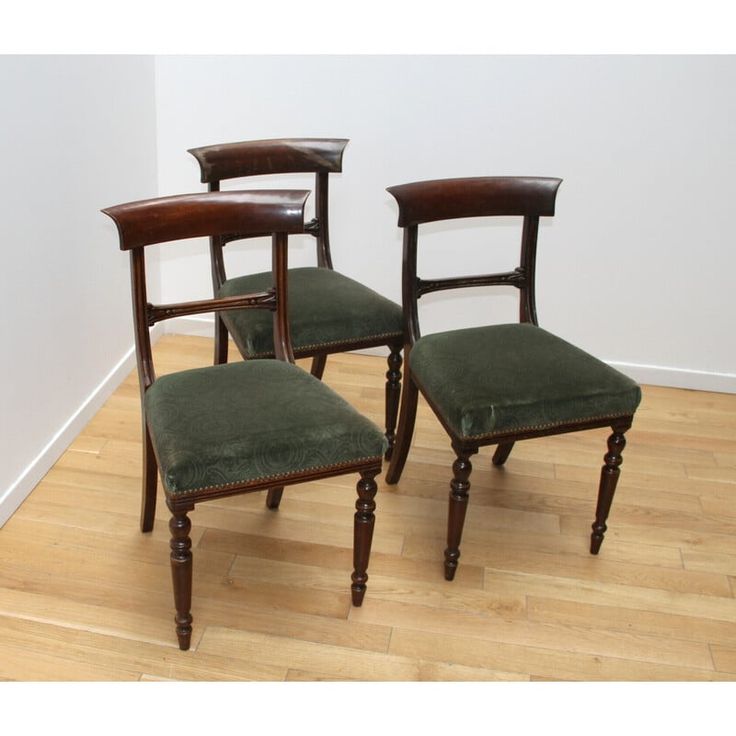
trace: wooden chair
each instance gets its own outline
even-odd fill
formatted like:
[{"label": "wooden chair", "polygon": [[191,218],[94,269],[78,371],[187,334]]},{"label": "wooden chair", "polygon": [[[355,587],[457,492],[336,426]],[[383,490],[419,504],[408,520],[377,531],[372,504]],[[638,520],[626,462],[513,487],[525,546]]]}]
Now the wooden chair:
[{"label": "wooden chair", "polygon": [[[144,532],[153,529],[156,494],[156,472],[159,468],[168,508],[171,512],[171,561],[176,612],[176,629],[181,649],[189,649],[192,629],[191,603],[192,561],[189,512],[201,501],[260,490],[279,493],[282,486],[349,473],[360,473],[355,519],[352,603],[358,607],[363,601],[374,521],[375,476],[380,472],[385,444],[384,434],[324,384],[294,364],[287,318],[287,234],[302,232],[306,191],[264,191],[182,195],[123,204],[103,210],[117,225],[121,250],[130,250],[134,322],[143,419],[143,495],[141,527]],[[268,283],[254,293],[176,304],[154,305],[147,302],[144,250],[154,243],[231,233],[272,233],[272,267]],[[156,378],[148,328],[160,321],[178,316],[235,309],[259,309],[271,311],[276,359],[255,360],[182,371]]]},{"label": "wooden chair", "polygon": [[[449,435],[456,459],[453,465],[445,561],[445,579],[452,580],[457,569],[472,466],[469,458],[483,445],[497,445],[492,464],[503,465],[517,440],[608,426],[612,428],[602,470],[590,550],[595,555],[600,549],[617,480],[627,431],[640,400],[640,389],[632,380],[588,354],[538,327],[535,303],[535,264],[539,217],[554,215],[556,193],[561,180],[552,178],[492,177],[427,181],[389,187],[399,206],[399,226],[404,228],[403,303],[407,340],[404,353],[405,376],[396,444],[385,481],[392,485],[399,481],[411,443],[419,389]],[[508,273],[425,280],[417,278],[418,227],[421,223],[484,216],[523,216],[520,266]],[[520,323],[454,330],[420,337],[417,299],[430,292],[454,288],[509,284],[520,291]]]},{"label": "wooden chair", "polygon": [[[312,357],[312,374],[321,379],[329,354],[387,345],[390,351],[385,392],[386,459],[390,458],[393,448],[401,385],[402,315],[400,306],[333,269],[329,237],[328,198],[329,173],[342,172],[342,155],[348,140],[342,139],[298,138],[250,141],[206,146],[188,150],[200,164],[202,182],[208,184],[209,191],[219,191],[221,180],[270,174],[315,173],[316,218],[307,223],[304,230],[316,238],[317,267],[293,268],[289,275],[290,307],[289,315],[294,355],[298,358]],[[245,311],[230,311],[216,317],[214,363],[227,363],[229,332],[244,359],[272,357],[274,352],[270,322],[264,314]],[[242,233],[231,233],[211,238],[211,260],[214,294],[222,296],[233,296],[262,288],[271,276],[267,273],[257,273],[231,278],[226,277],[223,249],[228,242],[242,238]]]}]

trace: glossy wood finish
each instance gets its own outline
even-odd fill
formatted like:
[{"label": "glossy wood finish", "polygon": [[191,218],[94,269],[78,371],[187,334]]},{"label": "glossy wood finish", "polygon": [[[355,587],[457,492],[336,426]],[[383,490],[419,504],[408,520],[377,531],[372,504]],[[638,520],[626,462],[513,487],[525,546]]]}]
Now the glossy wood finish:
[{"label": "glossy wood finish", "polygon": [[[242,192],[212,193],[171,197],[125,204],[103,210],[117,223],[121,250],[130,250],[132,296],[141,406],[146,392],[156,380],[149,328],[156,322],[185,314],[248,308],[265,308],[272,312],[276,359],[294,363],[288,318],[288,233],[303,230],[304,207],[309,191],[280,191],[274,194]],[[181,239],[213,234],[214,238],[233,231],[261,234],[264,227],[272,228],[272,289],[254,294],[165,305],[153,305],[148,302],[146,288],[145,247],[173,238]],[[349,473],[361,473],[359,492],[363,501],[361,521],[366,529],[356,536],[356,571],[353,577],[353,594],[363,601],[373,523],[372,508],[366,503],[376,487],[372,479],[382,469],[379,457],[258,481],[214,487],[186,494],[166,494],[167,505],[171,513],[171,568],[176,611],[175,622],[180,649],[190,648],[192,631],[192,584],[191,523],[187,515],[199,502],[267,489],[266,505],[273,510],[278,508],[284,486]],[[152,532],[155,512],[157,464],[147,422],[143,414],[143,462],[141,528],[143,532]]]},{"label": "glossy wood finish", "polygon": [[342,171],[342,156],[349,139],[303,138],[292,139],[271,139],[228,143],[198,147],[187,150],[196,158],[200,166],[201,182],[207,183],[246,176],[286,173],[337,172]]},{"label": "glossy wood finish", "polygon": [[[342,157],[349,140],[338,138],[284,138],[220,144],[188,149],[200,166],[201,181],[207,184],[210,192],[219,192],[222,181],[237,178],[264,175],[299,173],[315,173],[315,218],[304,225],[303,231],[312,235],[316,241],[316,256],[318,268],[333,269],[329,235],[329,174],[342,172]],[[385,458],[390,459],[393,450],[401,390],[401,355],[403,335],[389,338],[347,339],[327,348],[323,346],[296,351],[296,357],[312,357],[311,374],[322,379],[328,355],[387,345],[389,350],[385,389],[386,406],[385,429],[388,445]],[[263,233],[243,232],[233,229],[210,239],[211,269],[214,293],[218,293],[226,279],[224,248],[227,243],[243,238],[255,237]],[[228,331],[221,317],[215,316],[214,364],[220,364],[228,361]]]},{"label": "glossy wood finish", "polygon": [[388,187],[387,191],[395,197],[399,206],[399,227],[408,227],[428,222],[471,217],[500,216],[554,216],[556,194],[562,180],[555,178],[533,177],[475,177],[424,181]]},{"label": "glossy wood finish", "polygon": [[[536,253],[540,216],[554,216],[556,196],[561,180],[554,178],[516,177],[478,177],[417,182],[387,188],[399,204],[399,226],[404,227],[402,293],[406,339],[404,388],[396,444],[386,476],[387,483],[393,485],[400,480],[410,448],[420,390],[449,436],[456,455],[451,483],[447,546],[445,553],[445,578],[454,579],[460,553],[459,548],[468,500],[469,478],[472,467],[469,458],[483,445],[498,445],[491,462],[496,468],[505,464],[516,442],[520,440],[610,426],[613,431],[601,476],[595,520],[591,537],[590,553],[598,554],[606,529],[606,523],[618,477],[622,450],[625,444],[623,433],[631,426],[632,417],[628,416],[582,421],[545,429],[495,435],[482,441],[465,439],[455,433],[411,372],[411,348],[421,336],[418,312],[418,301],[422,295],[435,291],[478,286],[509,285],[516,287],[520,293],[519,320],[538,325],[535,290]],[[522,216],[520,265],[511,272],[422,280],[417,273],[418,225],[423,223],[464,218],[494,216]]]},{"label": "glossy wood finish", "polygon": [[590,549],[591,554],[598,554],[607,528],[606,523],[620,473],[620,466],[622,462],[622,453],[626,443],[624,432],[630,428],[631,421],[625,421],[612,425],[613,433],[607,441],[608,451],[604,457],[604,465],[601,470],[601,475],[595,521],[592,526],[591,542]]},{"label": "glossy wood finish", "polygon": [[235,232],[253,236],[265,233],[298,233],[303,231],[304,205],[309,191],[264,190],[260,191],[236,191],[219,193],[204,197],[200,194],[188,194],[138,201],[106,208],[101,210],[113,219],[118,229],[121,251],[159,243],[206,236],[217,236]]},{"label": "glossy wood finish", "polygon": [[[736,516],[732,499],[736,475],[736,395],[643,386],[643,401],[628,436],[626,470],[616,492],[606,550],[592,557],[586,544],[591,520],[591,482],[598,473],[610,428],[519,442],[504,469],[490,468],[491,447],[473,456],[471,500],[463,534],[461,563],[452,584],[442,581],[449,469],[456,457],[444,431],[423,399],[417,411],[415,444],[399,484],[387,490],[380,475],[367,595],[361,608],[352,607],[348,576],[353,568],[353,523],[357,473],[294,487],[275,518],[263,508],[263,494],[248,494],[201,503],[190,515],[194,573],[192,646],[180,652],[172,626],[169,512],[160,502],[152,534],[137,533],[142,448],[136,371],[132,371],[0,531],[0,678],[22,681],[232,680],[305,681],[503,680],[654,681],[736,680]],[[348,354],[332,357],[323,379],[372,421],[381,421],[384,409],[382,357]],[[165,334],[153,346],[158,375],[207,365],[211,359],[213,339]]]},{"label": "glossy wood finish", "polygon": [[[188,650],[191,642],[192,626],[191,604],[192,592],[193,557],[191,551],[192,542],[189,536],[191,529],[191,523],[185,510],[172,510],[172,516],[169,523],[171,534],[170,546],[171,550],[171,568],[176,612],[175,619],[178,642],[180,650]],[[195,508],[191,503],[189,509]]]},{"label": "glossy wood finish", "polygon": [[472,471],[472,464],[469,457],[477,452],[477,448],[469,449],[456,447],[455,450],[457,457],[453,464],[453,476],[449,498],[447,541],[447,547],[445,551],[445,579],[449,581],[454,579],[460,555],[460,545],[468,503],[468,492],[470,488],[469,478]]},{"label": "glossy wood finish", "polygon": [[376,506],[374,499],[377,491],[377,485],[375,479],[376,471],[361,472],[361,477],[357,485],[358,500],[356,502],[356,512],[354,518],[354,533],[353,558],[354,570],[352,574],[351,597],[354,606],[361,606],[366,592],[366,584],[368,579],[367,570],[373,536],[375,521],[374,513]]}]

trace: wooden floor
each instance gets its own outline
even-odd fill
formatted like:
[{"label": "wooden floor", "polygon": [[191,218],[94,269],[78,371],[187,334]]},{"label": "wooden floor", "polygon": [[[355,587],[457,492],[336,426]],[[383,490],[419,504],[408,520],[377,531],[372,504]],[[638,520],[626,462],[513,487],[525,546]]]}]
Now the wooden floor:
[{"label": "wooden floor", "polygon": [[[140,418],[137,379],[131,374],[0,532],[0,678],[12,680],[686,680],[735,680],[736,669],[736,396],[647,387],[629,439],[608,533],[598,558],[587,551],[606,434],[605,430],[518,443],[504,469],[491,468],[489,447],[475,457],[460,568],[453,584],[443,580],[442,567],[451,453],[444,431],[421,403],[414,443],[401,483],[390,488],[379,480],[377,518],[368,589],[362,609],[351,608],[349,592],[355,479],[348,476],[286,489],[279,512],[268,512],[263,493],[201,504],[191,515],[194,550],[193,648],[180,653],[174,632],[166,508],[160,497],[154,533],[139,533]],[[378,424],[382,423],[385,360],[373,356],[331,356],[324,380]],[[211,340],[167,335],[155,348],[159,373],[207,364],[211,354]]]}]

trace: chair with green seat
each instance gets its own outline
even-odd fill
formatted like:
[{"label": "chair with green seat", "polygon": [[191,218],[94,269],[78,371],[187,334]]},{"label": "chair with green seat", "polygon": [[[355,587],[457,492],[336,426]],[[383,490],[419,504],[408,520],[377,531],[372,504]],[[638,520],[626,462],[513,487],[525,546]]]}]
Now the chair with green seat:
[{"label": "chair with green seat", "polygon": [[[305,226],[305,231],[316,238],[317,266],[291,269],[289,278],[290,304],[289,318],[295,358],[312,358],[312,374],[321,379],[328,354],[385,346],[389,348],[385,393],[386,459],[390,457],[393,448],[401,385],[401,352],[403,345],[402,313],[400,306],[358,282],[333,270],[329,236],[328,197],[329,174],[342,172],[342,159],[347,139],[290,138],[239,142],[199,147],[188,150],[199,162],[202,182],[208,184],[209,191],[220,191],[221,181],[245,177],[282,174],[315,174],[316,217]],[[245,311],[230,311],[217,316],[215,326],[215,363],[227,363],[229,332],[244,359],[272,357],[274,353],[271,324],[266,315]],[[257,273],[227,278],[223,248],[227,243],[243,238],[243,233],[228,233],[211,238],[211,259],[214,294],[222,296],[232,296],[263,288],[270,278],[269,273]]]},{"label": "chair with green seat", "polygon": [[[102,210],[117,224],[121,249],[130,252],[135,335],[143,421],[143,495],[141,527],[144,532],[153,530],[158,468],[171,517],[171,561],[176,612],[176,627],[180,649],[189,649],[191,637],[192,556],[188,513],[201,501],[273,488],[349,473],[360,474],[354,524],[354,571],[352,577],[352,603],[360,606],[365,592],[374,518],[375,477],[380,471],[386,441],[381,431],[323,383],[294,364],[287,317],[287,235],[302,231],[307,191],[262,191],[181,195],[119,205]],[[261,290],[243,295],[164,305],[151,305],[146,298],[145,248],[154,244],[232,232],[272,234],[272,269],[269,281]],[[148,328],[158,321],[184,315],[237,309],[270,310],[276,359],[259,359],[181,371],[156,378]]]},{"label": "chair with green seat", "polygon": [[[411,444],[419,390],[449,435],[456,456],[451,484],[445,565],[445,579],[452,580],[457,569],[472,466],[469,458],[483,445],[497,445],[492,462],[496,467],[504,464],[517,440],[602,427],[612,427],[602,470],[590,547],[591,554],[599,553],[618,477],[627,432],[640,399],[640,389],[632,380],[590,355],[538,326],[535,302],[535,264],[539,219],[553,215],[560,179],[524,177],[481,177],[417,182],[388,188],[399,205],[399,226],[404,229],[403,302],[407,340],[404,353],[404,383],[396,442],[386,479],[390,485],[399,482]],[[421,224],[445,220],[513,215],[523,218],[520,265],[511,272],[429,280],[417,278],[418,229]],[[423,295],[438,290],[491,285],[512,285],[520,291],[520,323],[460,329],[420,337],[417,300]]]}]

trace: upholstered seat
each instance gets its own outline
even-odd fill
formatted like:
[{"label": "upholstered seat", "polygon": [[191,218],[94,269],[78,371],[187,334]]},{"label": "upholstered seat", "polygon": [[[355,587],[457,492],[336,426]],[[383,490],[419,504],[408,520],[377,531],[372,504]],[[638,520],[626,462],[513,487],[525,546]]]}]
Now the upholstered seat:
[{"label": "upholstered seat", "polygon": [[216,487],[289,477],[301,472],[341,466],[372,458],[379,462],[385,448],[385,438],[379,430],[326,385],[295,365],[276,360],[254,360],[184,371],[158,378],[145,394],[145,410],[165,489],[171,494],[184,494]]},{"label": "upholstered seat", "polygon": [[578,348],[532,324],[523,323],[478,327],[433,334],[420,338],[413,347],[411,361],[413,378],[457,437],[474,440],[489,439],[496,435],[549,429],[567,424],[633,414],[639,403],[641,394],[638,385],[626,376]]},{"label": "upholstered seat", "polygon": [[[308,267],[289,270],[289,316],[294,354],[310,354],[324,347],[330,352],[339,351],[340,345],[367,340],[375,341],[401,339],[403,332],[403,320],[401,307],[361,284],[337,272],[323,268]],[[244,356],[248,358],[272,357],[274,353],[272,320],[269,314],[261,311],[243,310],[222,313],[221,318]],[[226,280],[218,292],[218,296],[225,297],[266,290],[271,287],[271,272],[263,272]]]}]

